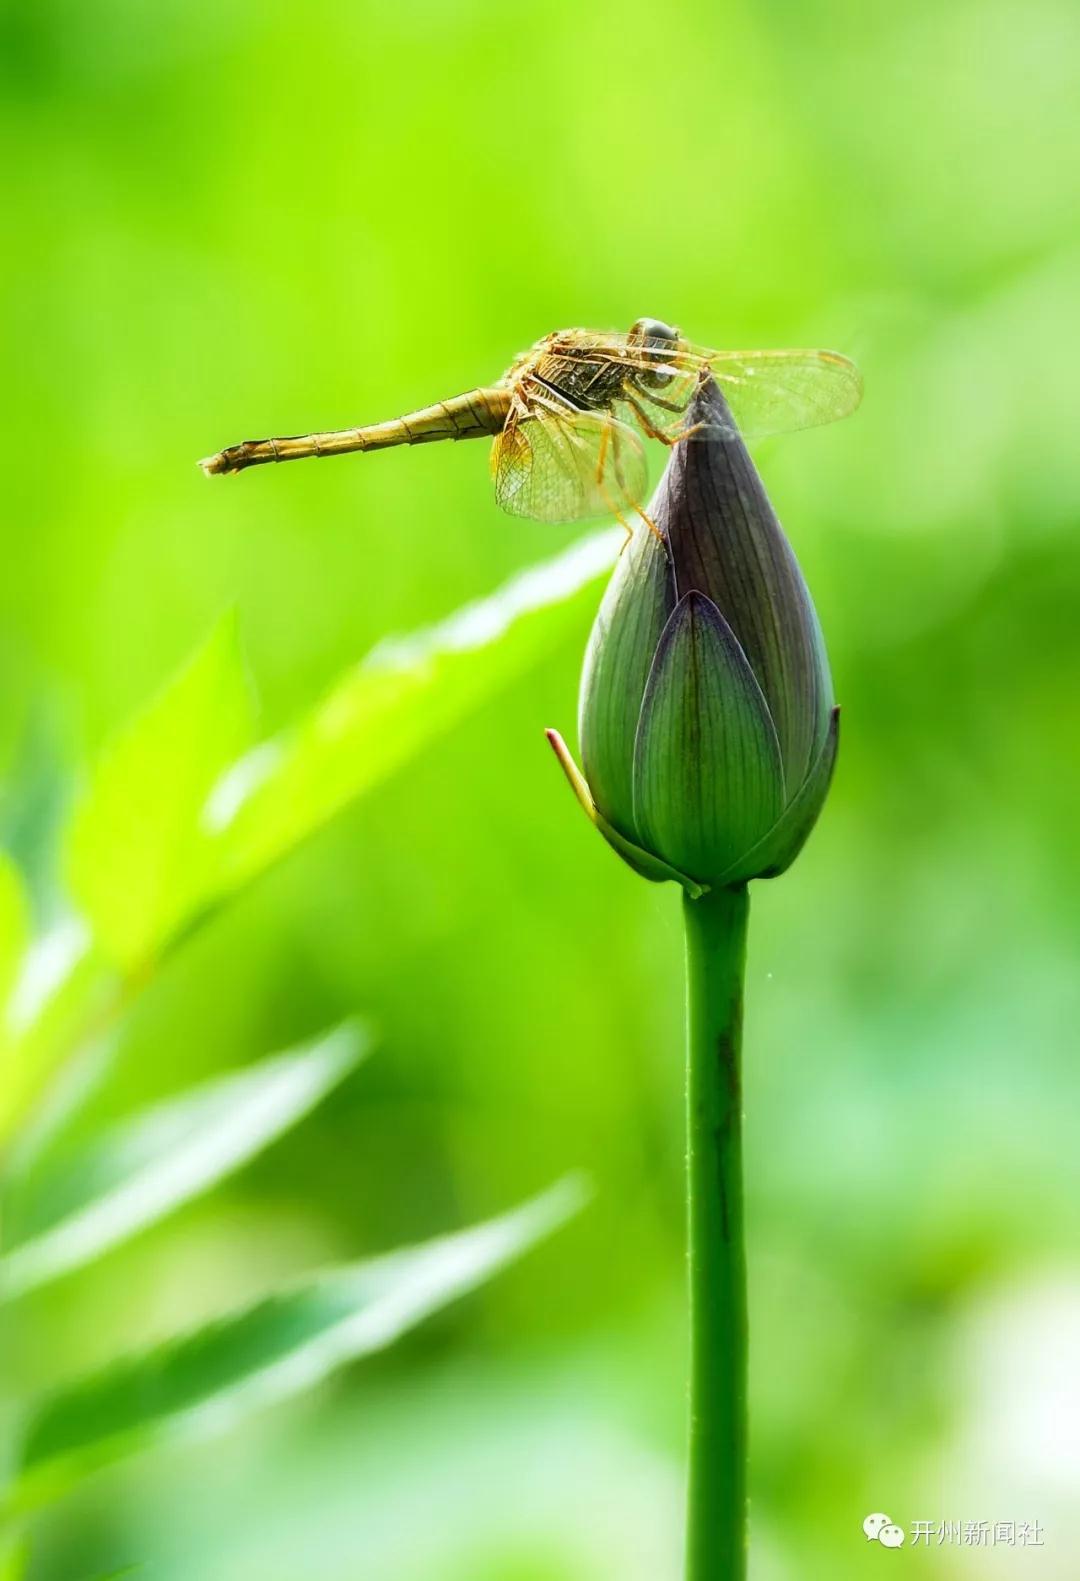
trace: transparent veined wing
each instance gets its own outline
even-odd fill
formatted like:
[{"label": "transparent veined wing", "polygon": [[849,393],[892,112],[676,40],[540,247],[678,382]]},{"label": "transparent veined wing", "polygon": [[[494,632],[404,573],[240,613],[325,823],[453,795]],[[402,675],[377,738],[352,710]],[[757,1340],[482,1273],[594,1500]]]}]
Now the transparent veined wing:
[{"label": "transparent veined wing", "polygon": [[712,372],[722,390],[742,437],[752,439],[830,423],[851,414],[858,406],[862,395],[862,377],[854,364],[841,354],[823,350],[765,350],[749,352],[694,352]]},{"label": "transparent veined wing", "polygon": [[571,522],[606,516],[633,516],[647,496],[647,462],[639,435],[608,412],[583,411],[562,400],[544,385],[519,390],[523,411],[512,414],[493,446],[491,462],[497,502],[508,514],[548,523]]},{"label": "transparent veined wing", "polygon": [[684,436],[686,410],[702,376],[711,371],[722,389],[738,431],[744,438],[753,439],[829,423],[853,413],[861,399],[863,380],[855,364],[838,352],[815,349],[781,349],[746,351],[709,350],[682,340],[674,344],[643,343],[624,333],[595,333],[583,330],[566,332],[555,348],[558,355],[595,366],[616,364],[623,371],[622,398],[615,406],[621,418],[647,433],[671,441]]}]

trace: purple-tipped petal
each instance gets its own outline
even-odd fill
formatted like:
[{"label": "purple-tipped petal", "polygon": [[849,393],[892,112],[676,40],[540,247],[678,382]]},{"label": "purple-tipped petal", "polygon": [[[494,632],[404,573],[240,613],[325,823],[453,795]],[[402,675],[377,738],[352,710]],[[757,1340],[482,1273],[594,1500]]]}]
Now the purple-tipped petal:
[{"label": "purple-tipped petal", "polygon": [[817,618],[802,574],[718,386],[711,378],[701,385],[687,418],[690,425],[702,424],[701,437],[676,446],[654,503],[656,519],[669,544],[677,594],[680,598],[694,589],[702,591],[717,605],[735,634],[765,695],[776,729],[788,784],[800,785],[825,740],[833,698],[829,670]]}]

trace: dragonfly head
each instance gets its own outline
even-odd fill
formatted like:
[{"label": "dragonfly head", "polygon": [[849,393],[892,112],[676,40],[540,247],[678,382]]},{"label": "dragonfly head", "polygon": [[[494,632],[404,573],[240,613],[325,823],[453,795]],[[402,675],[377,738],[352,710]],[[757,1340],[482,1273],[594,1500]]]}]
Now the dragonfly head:
[{"label": "dragonfly head", "polygon": [[[665,352],[677,350],[681,338],[679,330],[661,321],[650,318],[640,318],[633,325],[628,337],[630,344]],[[657,359],[656,366],[638,374],[639,382],[649,388],[662,388],[669,383],[675,374],[675,370],[665,366]]]}]

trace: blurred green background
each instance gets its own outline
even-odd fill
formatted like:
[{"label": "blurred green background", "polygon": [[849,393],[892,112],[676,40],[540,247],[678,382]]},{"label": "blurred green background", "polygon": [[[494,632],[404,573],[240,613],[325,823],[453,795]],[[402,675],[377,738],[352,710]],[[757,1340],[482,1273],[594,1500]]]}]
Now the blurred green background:
[{"label": "blurred green background", "polygon": [[[0,621],[2,832],[54,905],[49,835],[103,742],[235,603],[267,732],[290,722],[382,635],[434,620],[576,537],[499,514],[480,445],[440,446],[205,482],[193,459],[243,436],[378,420],[486,380],[547,329],[668,317],[705,345],[833,345],[861,362],[867,399],[852,422],[762,447],[757,460],[818,600],[845,716],[839,771],[820,829],[788,879],[754,889],[747,1033],[748,1194],[751,1244],[754,1581],[847,1581],[893,1565],[936,1578],[1074,1577],[1080,1454],[1077,686],[1080,213],[1068,190],[1080,153],[1080,12],[1067,0],[619,4],[227,0],[41,0],[0,8],[5,476]],[[104,1474],[37,1524],[32,1581],[68,1581],[131,1559],[164,1581],[677,1581],[683,1425],[681,953],[678,895],[637,881],[588,830],[547,753],[541,727],[572,729],[587,614],[575,638],[289,861],[183,952],[138,1003],[93,1113],[113,1116],[359,1011],[379,1029],[379,1052],[301,1127],[220,1190],[81,1274],[21,1303],[8,1344],[23,1388],[39,1387],[259,1292],[272,1278],[424,1237],[500,1210],[577,1164],[595,1176],[596,1204],[529,1259],[392,1351],[208,1447],[172,1448]],[[942,1546],[887,1559],[860,1532],[871,1509],[896,1519],[1041,1521],[1040,1550]]]}]

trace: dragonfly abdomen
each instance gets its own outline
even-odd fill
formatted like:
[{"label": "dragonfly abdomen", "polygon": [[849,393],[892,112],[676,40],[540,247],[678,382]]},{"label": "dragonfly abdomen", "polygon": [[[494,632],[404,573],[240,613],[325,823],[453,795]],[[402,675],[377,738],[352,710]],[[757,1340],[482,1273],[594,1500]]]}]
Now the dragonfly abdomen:
[{"label": "dragonfly abdomen", "polygon": [[443,440],[494,436],[504,428],[511,405],[511,392],[501,387],[477,389],[387,422],[340,430],[240,442],[199,463],[206,474],[236,473],[251,466]]},{"label": "dragonfly abdomen", "polygon": [[499,433],[505,425],[511,405],[511,392],[507,388],[493,387],[474,390],[403,417],[393,422],[359,431],[368,438],[363,448],[379,448],[387,444],[406,443],[413,444],[449,438],[491,437]]}]

